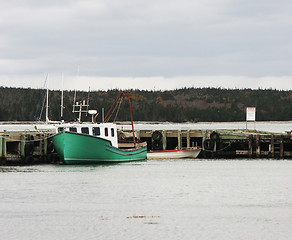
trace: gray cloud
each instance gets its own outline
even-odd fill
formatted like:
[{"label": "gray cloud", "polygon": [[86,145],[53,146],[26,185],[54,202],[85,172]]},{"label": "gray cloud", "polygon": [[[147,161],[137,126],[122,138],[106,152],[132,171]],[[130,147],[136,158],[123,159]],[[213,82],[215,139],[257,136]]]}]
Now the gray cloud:
[{"label": "gray cloud", "polygon": [[0,86],[8,79],[15,85],[26,79],[28,86],[35,84],[28,80],[27,76],[36,79],[40,78],[47,72],[57,75],[63,72],[67,75],[75,76],[79,65],[81,76],[117,78],[121,77],[136,78],[163,76],[164,80],[181,76],[235,76],[245,76],[252,78],[292,76],[291,62],[292,50],[291,40],[292,34],[292,18],[291,14],[292,4],[289,0],[274,1],[230,0],[208,0],[204,1],[182,0],[138,0],[117,0],[107,1],[81,0],[41,1],[33,0],[23,1],[11,0],[0,3]]}]

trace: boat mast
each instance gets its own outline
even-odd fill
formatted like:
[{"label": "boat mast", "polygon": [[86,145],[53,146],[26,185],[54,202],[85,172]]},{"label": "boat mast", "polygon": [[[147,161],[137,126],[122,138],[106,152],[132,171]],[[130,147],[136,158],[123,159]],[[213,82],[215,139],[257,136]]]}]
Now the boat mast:
[{"label": "boat mast", "polygon": [[61,112],[60,116],[61,114],[60,118],[61,116],[61,122],[63,119],[63,112],[64,106],[63,99],[63,95],[64,81],[64,75],[62,72],[62,85],[61,100]]},{"label": "boat mast", "polygon": [[136,147],[135,133],[134,130],[133,118],[132,113],[131,105],[129,92],[127,92],[129,105],[131,120],[132,129],[133,137],[134,147]]},{"label": "boat mast", "polygon": [[[72,112],[75,113],[75,109],[76,99],[76,88],[75,90],[73,102],[73,108]],[[78,79],[79,75],[80,68],[78,64],[76,75],[76,79]]]},{"label": "boat mast", "polygon": [[[48,113],[49,107],[49,94],[48,85],[48,81],[47,82],[47,87],[46,102],[46,124],[48,124],[49,120],[49,111]],[[47,75],[47,80],[49,79],[49,75]]]},{"label": "boat mast", "polygon": [[102,108],[102,124],[104,121],[104,108]]},{"label": "boat mast", "polygon": [[90,91],[90,87],[89,85],[88,95],[87,102],[86,115],[87,116],[88,115],[89,101]]},{"label": "boat mast", "polygon": [[72,112],[74,113],[75,111],[76,97],[76,88],[75,90],[73,102],[73,108]]}]

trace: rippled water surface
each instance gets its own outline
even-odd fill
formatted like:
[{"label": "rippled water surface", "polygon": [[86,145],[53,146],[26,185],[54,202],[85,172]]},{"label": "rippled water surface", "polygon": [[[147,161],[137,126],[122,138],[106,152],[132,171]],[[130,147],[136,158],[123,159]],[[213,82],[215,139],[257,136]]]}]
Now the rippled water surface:
[{"label": "rippled water surface", "polygon": [[20,167],[0,167],[0,229],[1,239],[121,239],[278,239],[292,239],[292,161],[273,160],[218,160],[214,161],[200,160],[149,160],[144,162],[126,163],[114,165],[80,166],[50,165],[44,165]]}]

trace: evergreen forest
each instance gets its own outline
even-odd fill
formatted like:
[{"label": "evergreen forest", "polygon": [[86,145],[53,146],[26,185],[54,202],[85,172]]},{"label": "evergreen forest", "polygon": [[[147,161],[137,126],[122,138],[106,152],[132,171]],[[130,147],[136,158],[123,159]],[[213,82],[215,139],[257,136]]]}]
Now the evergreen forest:
[{"label": "evergreen forest", "polygon": [[[210,88],[184,88],[175,90],[163,91],[129,90],[130,94],[134,121],[187,122],[214,122],[245,121],[246,115],[246,107],[256,107],[256,121],[281,121],[292,120],[292,91],[287,91],[268,89],[232,89]],[[45,108],[46,90],[42,89],[18,88],[14,88],[0,87],[0,121],[31,121],[39,119],[45,120]],[[121,91],[117,89],[105,91],[93,91],[89,93],[81,91],[76,91],[76,101],[89,100],[90,109],[96,110],[100,113],[96,120],[100,123],[103,109],[106,114]],[[49,91],[49,116],[50,120],[60,120],[60,113],[61,91]],[[78,118],[78,113],[72,113],[72,107],[74,100],[74,91],[64,91],[64,119],[69,121]],[[129,106],[127,99],[124,99],[122,104],[119,107],[119,113],[116,119],[118,121],[130,121]],[[83,121],[90,121],[92,117],[83,115]]]}]

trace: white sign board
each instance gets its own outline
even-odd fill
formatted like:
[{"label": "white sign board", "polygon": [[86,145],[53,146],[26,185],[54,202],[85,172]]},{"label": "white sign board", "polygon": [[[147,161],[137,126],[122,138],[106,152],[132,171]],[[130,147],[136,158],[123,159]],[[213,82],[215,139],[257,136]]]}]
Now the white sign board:
[{"label": "white sign board", "polygon": [[256,119],[256,108],[254,107],[247,107],[246,110],[246,121],[255,121]]}]

